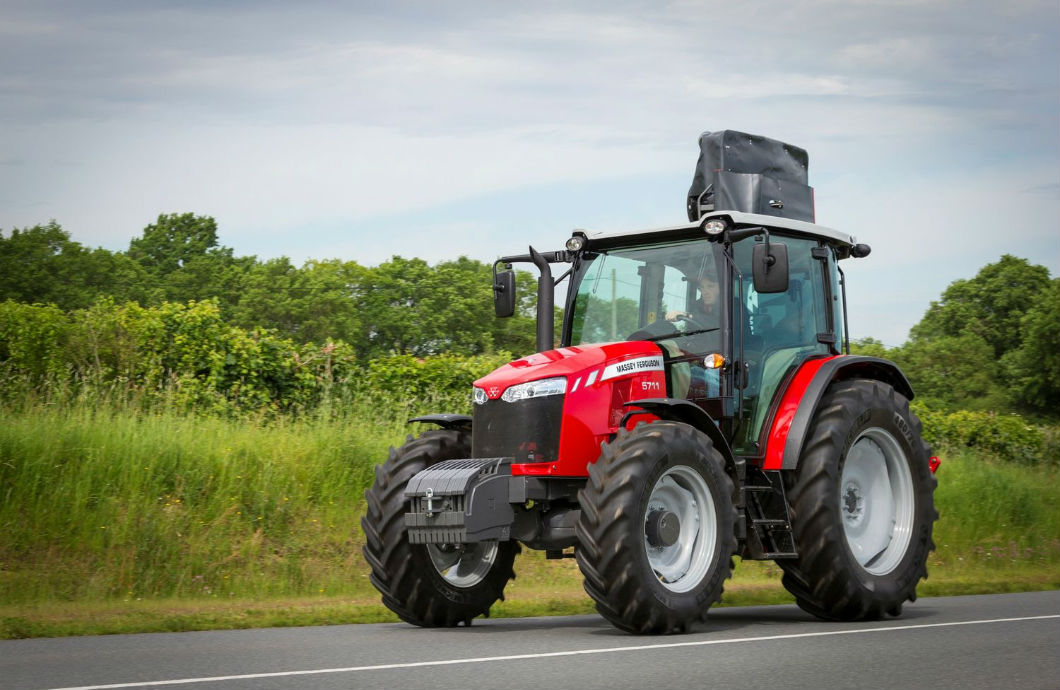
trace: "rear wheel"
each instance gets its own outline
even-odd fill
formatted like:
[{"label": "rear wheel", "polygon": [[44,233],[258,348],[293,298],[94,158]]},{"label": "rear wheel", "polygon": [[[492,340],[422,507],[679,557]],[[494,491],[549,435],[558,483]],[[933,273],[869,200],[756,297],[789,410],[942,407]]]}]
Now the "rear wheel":
[{"label": "rear wheel", "polygon": [[367,510],[361,524],[367,540],[362,552],[371,567],[370,581],[381,593],[384,604],[406,622],[428,627],[467,625],[478,615],[488,615],[490,607],[503,596],[504,586],[514,577],[513,562],[519,548],[516,543],[491,541],[469,544],[435,545],[409,544],[404,524],[404,515],[409,509],[409,502],[404,495],[405,486],[416,473],[441,461],[471,456],[469,433],[451,430],[431,430],[391,451],[386,463],[376,467],[376,481],[366,492]]},{"label": "rear wheel", "polygon": [[777,561],[785,572],[782,582],[803,609],[822,618],[844,620],[880,618],[884,614],[899,615],[904,601],[914,600],[918,580],[927,577],[926,560],[933,547],[932,531],[937,515],[932,501],[936,481],[929,468],[929,450],[920,435],[921,423],[911,411],[907,400],[886,383],[868,380],[853,380],[835,383],[821,401],[797,468],[788,484],[792,527],[799,553],[798,559]]},{"label": "rear wheel", "polygon": [[579,541],[577,557],[588,594],[595,600],[599,612],[618,628],[635,633],[661,633],[684,632],[695,622],[704,619],[711,604],[720,601],[724,580],[730,576],[735,548],[732,481],[725,472],[723,458],[706,435],[685,424],[663,421],[638,426],[631,432],[621,431],[615,441],[604,446],[600,459],[589,467],[589,481],[579,493],[581,514],[577,529]]}]

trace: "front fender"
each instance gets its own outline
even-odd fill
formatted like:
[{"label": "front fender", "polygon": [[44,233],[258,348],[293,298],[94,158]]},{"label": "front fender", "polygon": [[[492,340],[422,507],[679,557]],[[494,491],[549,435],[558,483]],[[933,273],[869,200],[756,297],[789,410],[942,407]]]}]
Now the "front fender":
[{"label": "front fender", "polygon": [[708,436],[724,458],[727,467],[734,470],[736,464],[734,455],[730,445],[713,418],[701,408],[688,400],[672,398],[651,398],[631,401],[624,403],[625,408],[639,408],[661,419],[680,422],[690,425]]}]

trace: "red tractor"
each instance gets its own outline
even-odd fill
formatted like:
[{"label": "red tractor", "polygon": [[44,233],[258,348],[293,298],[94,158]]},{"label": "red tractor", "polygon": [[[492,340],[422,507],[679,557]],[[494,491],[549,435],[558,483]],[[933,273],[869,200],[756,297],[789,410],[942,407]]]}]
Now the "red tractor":
[{"label": "red tractor", "polygon": [[[849,235],[815,224],[805,150],[762,137],[727,131],[701,135],[699,163],[688,198],[689,222],[665,228],[610,234],[575,231],[563,250],[506,257],[494,263],[495,310],[500,318],[514,313],[514,263],[531,262],[538,268],[537,353],[510,363],[473,383],[473,415],[437,414],[411,420],[438,426],[392,451],[367,492],[364,553],[385,605],[408,623],[424,626],[467,625],[503,596],[520,544],[545,551],[550,558],[575,557],[599,613],[622,630],[637,633],[679,633],[706,616],[734,567],[732,557],[775,560],[799,606],[823,619],[856,620],[899,614],[905,600],[913,600],[933,545],[935,467],[909,403],[914,394],[902,371],[886,360],[849,354],[842,260],[868,256],[870,249]],[[570,277],[558,348],[553,335],[554,287]],[[550,264],[570,265],[556,281]]]}]

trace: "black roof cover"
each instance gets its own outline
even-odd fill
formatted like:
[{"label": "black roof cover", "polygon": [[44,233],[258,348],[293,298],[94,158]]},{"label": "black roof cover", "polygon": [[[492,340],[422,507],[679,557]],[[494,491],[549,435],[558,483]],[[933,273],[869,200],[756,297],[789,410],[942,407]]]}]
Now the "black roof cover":
[{"label": "black roof cover", "polygon": [[808,186],[808,155],[805,149],[762,136],[730,130],[704,132],[699,138],[700,153],[688,197],[689,220],[697,220],[704,212],[723,209],[788,217],[813,222],[812,190]]}]

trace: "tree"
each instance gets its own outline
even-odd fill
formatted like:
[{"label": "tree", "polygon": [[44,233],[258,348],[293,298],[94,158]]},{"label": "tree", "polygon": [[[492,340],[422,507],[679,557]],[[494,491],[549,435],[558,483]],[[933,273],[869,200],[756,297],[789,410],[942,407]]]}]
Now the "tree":
[{"label": "tree", "polygon": [[89,307],[100,296],[111,296],[122,301],[140,299],[145,293],[145,284],[150,282],[146,272],[137,264],[124,255],[100,248],[89,250],[76,241],[54,221],[22,230],[14,229],[6,239],[0,234],[0,300],[9,299],[25,303],[52,303],[65,310]]},{"label": "tree", "polygon": [[1060,366],[1056,362],[1060,345],[1056,333],[1060,326],[1050,320],[1056,313],[1055,281],[1050,281],[1048,269],[1010,255],[1003,255],[999,261],[983,267],[974,278],[952,282],[938,302],[933,302],[921,321],[911,331],[911,341],[898,350],[896,356],[920,396],[940,402],[952,409],[987,410],[1010,410],[1014,404],[1025,409],[1052,411],[1048,403],[1060,395],[1056,372]]},{"label": "tree", "polygon": [[130,241],[128,255],[155,275],[163,276],[173,273],[193,259],[204,256],[218,246],[216,221],[208,216],[196,216],[190,212],[181,214],[160,214],[156,222],[145,227],[141,237]]},{"label": "tree", "polygon": [[141,237],[130,240],[128,255],[142,267],[151,278],[152,289],[147,300],[152,303],[166,301],[183,303],[215,298],[225,315],[242,296],[242,282],[245,272],[256,263],[255,257],[233,258],[233,249],[218,245],[216,221],[211,217],[184,213],[180,214],[161,214],[155,223],[145,227]]},{"label": "tree", "polygon": [[1050,282],[1048,269],[1043,266],[1030,264],[1027,260],[1006,254],[998,262],[984,266],[974,278],[952,282],[944,292],[940,301],[932,303],[922,320],[911,330],[913,341],[945,336],[956,337],[967,331],[978,335],[992,347],[994,356],[1001,358],[1006,352],[1019,347],[1020,322],[1023,316]]},{"label": "tree", "polygon": [[994,358],[992,347],[976,333],[965,332],[957,336],[945,335],[929,339],[914,340],[892,351],[894,360],[909,379],[918,399],[931,403],[944,409],[991,410],[1005,409],[1008,405],[1001,364]]},{"label": "tree", "polygon": [[888,349],[882,341],[871,337],[852,340],[850,346],[850,353],[854,355],[870,356],[885,359],[893,359],[892,351]]},{"label": "tree", "polygon": [[355,343],[361,355],[404,354],[423,356],[445,352],[474,355],[504,350],[523,354],[534,350],[534,320],[525,314],[533,305],[535,292],[529,288],[526,277],[519,278],[517,316],[510,319],[497,319],[494,314],[490,265],[465,257],[431,266],[421,259],[410,259],[394,256],[391,260],[364,270],[353,296],[360,308],[363,325],[362,338]]},{"label": "tree", "polygon": [[319,343],[340,340],[350,343],[360,340],[362,328],[359,305],[354,298],[354,290],[361,280],[364,269],[354,262],[328,261],[309,261],[300,268],[293,267],[287,256],[252,265],[244,275],[241,298],[231,311],[234,323],[245,328],[260,326],[274,329],[300,343],[312,342]]},{"label": "tree", "polygon": [[1031,411],[1054,418],[1060,416],[1060,279],[1053,279],[1047,288],[1040,293],[1020,320],[1020,346],[1006,354],[1002,362],[1008,375],[1009,392],[1016,403]]}]

